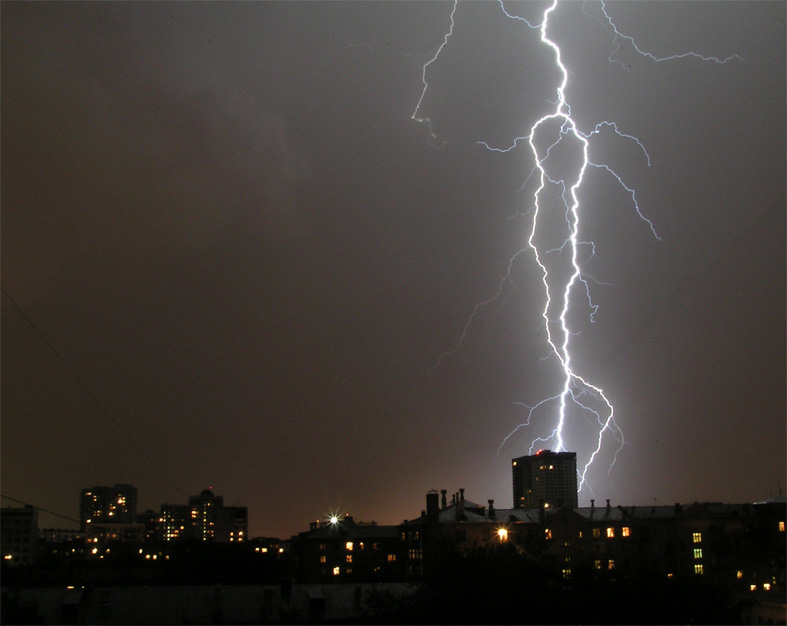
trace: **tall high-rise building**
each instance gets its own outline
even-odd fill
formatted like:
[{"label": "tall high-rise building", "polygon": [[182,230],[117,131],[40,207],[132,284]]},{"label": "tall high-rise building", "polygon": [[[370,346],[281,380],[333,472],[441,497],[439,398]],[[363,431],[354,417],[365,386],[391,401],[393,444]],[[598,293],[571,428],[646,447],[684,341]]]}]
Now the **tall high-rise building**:
[{"label": "tall high-rise building", "polygon": [[235,506],[224,506],[223,497],[215,495],[209,488],[197,495],[189,496],[188,505],[177,505],[165,504],[161,506],[162,534],[163,538],[168,541],[186,538],[194,538],[204,541],[227,542],[242,542],[247,540],[248,518],[247,507]]},{"label": "tall high-rise building", "polygon": [[137,490],[134,486],[127,484],[117,484],[113,486],[95,486],[81,491],[80,502],[80,519],[82,532],[86,530],[87,523],[119,523],[132,524],[136,522]]},{"label": "tall high-rise building", "polygon": [[554,452],[547,450],[542,450],[533,455],[516,458],[512,460],[514,508],[536,508],[541,506],[578,508],[577,470],[576,452]]},{"label": "tall high-rise building", "polygon": [[5,565],[29,565],[34,563],[38,550],[38,509],[30,505],[22,507],[8,507],[0,510],[0,547]]}]

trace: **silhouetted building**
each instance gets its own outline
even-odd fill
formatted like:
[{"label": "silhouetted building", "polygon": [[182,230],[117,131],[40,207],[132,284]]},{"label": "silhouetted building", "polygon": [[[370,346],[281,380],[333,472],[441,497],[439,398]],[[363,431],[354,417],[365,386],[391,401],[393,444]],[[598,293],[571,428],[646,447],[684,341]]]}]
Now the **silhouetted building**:
[{"label": "silhouetted building", "polygon": [[440,497],[435,489],[426,494],[426,507],[419,518],[407,521],[398,526],[399,555],[402,562],[402,571],[408,579],[418,579],[430,570],[440,549],[447,548],[463,551],[489,547],[512,541],[518,545],[522,545],[534,542],[541,543],[539,522],[544,519],[544,509],[498,509],[494,507],[494,500],[488,500],[488,507],[465,499],[463,488],[452,495],[450,504],[446,497],[447,491],[442,489]]},{"label": "silhouetted building", "polygon": [[609,499],[604,507],[596,507],[593,500],[591,507],[555,509],[545,516],[543,533],[546,541],[545,561],[562,568],[564,577],[570,578],[575,572],[593,570],[606,576],[702,577],[744,592],[760,590],[785,592],[785,501],[781,500],[747,504],[695,503],[691,505],[611,507]]},{"label": "silhouetted building", "polygon": [[0,510],[0,541],[3,559],[3,563],[9,565],[32,565],[36,560],[38,545],[38,511],[34,506],[26,505],[22,507],[8,507]]},{"label": "silhouetted building", "polygon": [[742,593],[766,592],[775,598],[782,597],[787,586],[785,571],[787,505],[783,497],[749,504],[695,503],[691,505],[649,506],[612,506],[610,500],[598,508],[592,499],[590,507],[544,507],[533,509],[496,509],[490,499],[488,508],[464,499],[463,489],[447,503],[444,492],[440,505],[437,492],[428,492],[425,509],[419,518],[404,522],[398,529],[399,552],[407,577],[416,579],[428,571],[434,554],[442,547],[467,551],[510,541],[562,578],[570,580],[579,574],[604,578],[631,577],[651,577],[657,579],[702,577]]},{"label": "silhouetted building", "polygon": [[543,449],[534,455],[520,457],[512,460],[514,508],[563,507],[574,508],[578,507],[578,494],[576,452],[553,452]]},{"label": "silhouetted building", "polygon": [[90,523],[103,523],[132,524],[136,522],[137,490],[134,486],[127,484],[117,484],[113,486],[95,486],[89,489],[82,489],[80,500],[80,517],[81,529],[84,533]]},{"label": "silhouetted building", "polygon": [[335,518],[333,522],[312,523],[309,530],[291,538],[295,581],[307,583],[328,582],[378,582],[395,580],[400,577],[397,543],[397,526],[356,522],[348,515],[341,519]]},{"label": "silhouetted building", "polygon": [[214,495],[211,489],[205,489],[198,495],[189,497],[188,505],[178,505],[164,504],[161,508],[160,525],[161,538],[167,541],[188,538],[194,538],[204,541],[227,542],[242,542],[248,540],[248,508],[239,506],[224,506],[223,497]]}]

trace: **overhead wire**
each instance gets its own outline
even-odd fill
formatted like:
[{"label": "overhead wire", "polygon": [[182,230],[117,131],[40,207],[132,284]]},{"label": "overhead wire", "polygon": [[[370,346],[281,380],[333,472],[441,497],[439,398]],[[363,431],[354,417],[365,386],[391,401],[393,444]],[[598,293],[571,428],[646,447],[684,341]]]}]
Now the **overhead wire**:
[{"label": "overhead wire", "polygon": [[25,506],[31,507],[49,514],[71,521],[75,522],[80,523],[80,520],[52,511],[36,505],[31,504],[3,494],[0,494],[0,497]]},{"label": "overhead wire", "polygon": [[56,349],[9,293],[4,286],[0,286],[1,290],[44,343],[99,408],[105,417],[115,425],[133,446],[167,482],[181,493],[185,493],[183,489],[175,483],[147,453],[123,426],[102,403],[85,382],[68,363]]}]

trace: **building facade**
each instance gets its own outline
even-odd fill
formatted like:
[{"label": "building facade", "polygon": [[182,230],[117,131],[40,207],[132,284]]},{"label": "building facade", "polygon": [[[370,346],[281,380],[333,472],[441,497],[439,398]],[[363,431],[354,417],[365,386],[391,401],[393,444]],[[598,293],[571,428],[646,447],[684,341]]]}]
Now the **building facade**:
[{"label": "building facade", "polygon": [[578,502],[577,468],[576,452],[552,452],[548,450],[542,450],[533,455],[512,459],[513,489],[513,500],[514,508],[519,509],[537,508],[541,506],[548,508],[560,507],[577,508]]},{"label": "building facade", "polygon": [[786,590],[785,570],[787,505],[783,497],[749,504],[695,503],[690,505],[646,506],[612,506],[610,500],[598,508],[592,499],[590,507],[556,507],[495,509],[492,501],[486,506],[466,500],[462,491],[446,503],[445,490],[440,504],[437,492],[427,493],[425,510],[419,518],[405,522],[398,527],[399,556],[406,579],[417,579],[428,572],[437,552],[445,547],[466,551],[487,548],[511,541],[564,580],[590,576],[605,578],[703,578],[743,593],[763,592],[776,598]]},{"label": "building facade", "polygon": [[385,582],[399,579],[400,562],[396,526],[357,522],[349,515],[342,519],[336,518],[326,522],[313,522],[309,530],[290,539],[293,561],[293,575],[298,582],[313,583],[336,583],[362,581],[369,582]]},{"label": "building facade", "polygon": [[137,490],[134,486],[127,484],[117,484],[113,486],[95,486],[91,488],[82,490],[80,497],[80,518],[81,530],[85,532],[89,524],[100,523],[132,524],[136,522],[137,508]]},{"label": "building facade", "polygon": [[38,511],[34,506],[26,505],[22,507],[11,507],[0,509],[0,542],[4,564],[12,566],[21,565],[32,565],[36,560],[38,549]]}]

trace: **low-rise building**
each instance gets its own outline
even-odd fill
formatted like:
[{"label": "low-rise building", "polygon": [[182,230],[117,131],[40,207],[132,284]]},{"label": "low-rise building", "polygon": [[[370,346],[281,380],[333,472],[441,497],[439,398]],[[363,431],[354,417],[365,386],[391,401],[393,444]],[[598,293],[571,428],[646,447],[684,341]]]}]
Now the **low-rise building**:
[{"label": "low-rise building", "polygon": [[312,523],[309,531],[302,532],[290,540],[293,563],[293,574],[297,582],[310,583],[322,582],[389,581],[400,579],[400,573],[396,526],[357,522],[348,515],[341,519],[335,517],[328,521]]}]

